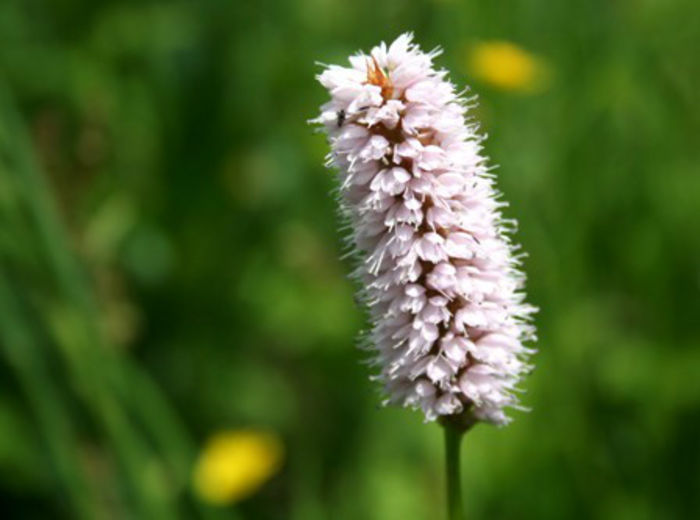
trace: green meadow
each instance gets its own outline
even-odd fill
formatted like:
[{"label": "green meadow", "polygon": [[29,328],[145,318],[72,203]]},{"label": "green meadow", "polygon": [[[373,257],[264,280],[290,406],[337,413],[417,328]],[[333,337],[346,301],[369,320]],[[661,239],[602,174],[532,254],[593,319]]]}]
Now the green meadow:
[{"label": "green meadow", "polygon": [[[4,519],[436,520],[445,516],[441,429],[410,410],[384,407],[355,338],[368,324],[356,304],[336,208],[334,174],[323,167],[328,143],[307,124],[328,96],[315,79],[322,63],[344,63],[349,55],[412,30],[423,49],[443,48],[436,61],[459,87],[479,96],[475,116],[488,137],[483,144],[508,205],[505,216],[519,220],[516,241],[524,246],[528,300],[539,307],[536,370],[521,384],[529,413],[514,411],[508,428],[479,425],[464,438],[462,470],[468,519],[687,519],[700,517],[700,7],[691,0],[488,1],[248,0],[156,1],[4,0],[0,1],[0,502]],[[213,434],[250,429],[272,433],[283,445],[283,462],[245,497],[213,502],[192,483],[195,464]],[[470,54],[484,42],[510,42],[539,67],[537,88],[502,85],[475,70]],[[493,62],[497,73],[509,65]]]}]

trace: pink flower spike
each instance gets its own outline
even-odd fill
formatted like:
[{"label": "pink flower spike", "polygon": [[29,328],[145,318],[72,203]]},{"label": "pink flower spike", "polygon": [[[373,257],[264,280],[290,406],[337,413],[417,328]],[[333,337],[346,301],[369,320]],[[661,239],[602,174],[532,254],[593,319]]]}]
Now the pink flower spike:
[{"label": "pink flower spike", "polygon": [[403,34],[389,45],[382,43],[368,53],[351,56],[349,67],[330,65],[317,76],[332,97],[313,121],[326,132],[331,148],[327,163],[338,172],[341,211],[349,226],[359,267],[353,272],[361,285],[360,300],[368,303],[371,327],[364,342],[369,346],[379,373],[371,378],[382,383],[387,402],[421,410],[428,421],[457,414],[468,422],[482,421],[500,425],[509,423],[505,408],[520,408],[514,389],[531,367],[527,359],[534,350],[525,345],[536,336],[531,320],[536,309],[524,302],[524,275],[520,270],[520,254],[509,238],[515,223],[502,217],[493,175],[480,151],[483,140],[467,112],[474,104],[458,96],[458,90],[432,62],[439,52],[423,53],[413,41],[412,34]]}]

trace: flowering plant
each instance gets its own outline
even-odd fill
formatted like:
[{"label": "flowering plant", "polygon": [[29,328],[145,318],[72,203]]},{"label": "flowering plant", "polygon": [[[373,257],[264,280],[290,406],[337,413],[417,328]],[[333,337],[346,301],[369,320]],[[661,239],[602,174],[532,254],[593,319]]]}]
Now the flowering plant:
[{"label": "flowering plant", "polygon": [[433,67],[433,59],[440,51],[424,53],[412,41],[412,34],[403,34],[387,47],[383,42],[369,53],[351,56],[349,68],[330,64],[317,78],[332,96],[314,122],[323,126],[331,146],[327,164],[339,172],[341,209],[349,224],[351,246],[359,261],[354,275],[362,284],[361,299],[369,309],[371,328],[362,340],[370,352],[389,403],[421,409],[427,422],[438,418],[461,432],[479,420],[503,426],[509,421],[504,408],[518,406],[516,383],[531,367],[526,360],[532,351],[523,344],[536,335],[530,320],[535,308],[525,303],[520,258],[509,237],[516,223],[503,218],[493,176],[482,155],[477,123],[466,117],[470,105],[446,78],[446,72]]}]

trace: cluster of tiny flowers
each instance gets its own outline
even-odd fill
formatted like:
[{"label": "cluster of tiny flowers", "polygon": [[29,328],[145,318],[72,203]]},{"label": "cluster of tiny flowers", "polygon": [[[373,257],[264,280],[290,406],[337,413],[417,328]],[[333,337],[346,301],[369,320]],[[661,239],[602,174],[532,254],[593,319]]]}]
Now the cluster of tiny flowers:
[{"label": "cluster of tiny flowers", "polygon": [[349,57],[350,67],[328,65],[317,78],[332,96],[313,122],[322,125],[332,146],[327,165],[339,171],[341,210],[351,229],[350,246],[360,259],[355,275],[362,285],[361,299],[369,309],[371,328],[364,337],[389,403],[422,409],[427,421],[454,414],[501,425],[509,421],[503,408],[518,406],[516,382],[531,368],[526,359],[532,351],[523,344],[536,338],[530,320],[535,308],[524,303],[523,284],[516,247],[508,240],[515,223],[501,217],[499,197],[482,155],[477,125],[464,119],[469,108],[442,71],[434,69],[432,61],[440,52],[423,53],[412,41],[412,35],[404,34],[387,47],[383,42],[369,53]]}]

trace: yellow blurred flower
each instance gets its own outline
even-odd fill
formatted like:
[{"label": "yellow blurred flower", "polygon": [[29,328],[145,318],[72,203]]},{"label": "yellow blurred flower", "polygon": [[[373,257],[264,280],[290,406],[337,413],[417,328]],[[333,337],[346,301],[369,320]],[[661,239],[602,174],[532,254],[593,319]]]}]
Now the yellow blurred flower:
[{"label": "yellow blurred flower", "polygon": [[273,475],[279,470],[283,457],[283,447],[280,439],[272,433],[252,430],[233,430],[220,432],[211,437],[204,446],[196,463],[193,474],[193,485],[196,493],[202,500],[217,505],[229,504],[240,500],[252,494]]},{"label": "yellow blurred flower", "polygon": [[543,87],[546,76],[546,66],[540,58],[510,42],[503,41],[480,42],[469,49],[467,64],[469,73],[480,80],[493,86],[505,90],[531,92]]}]

